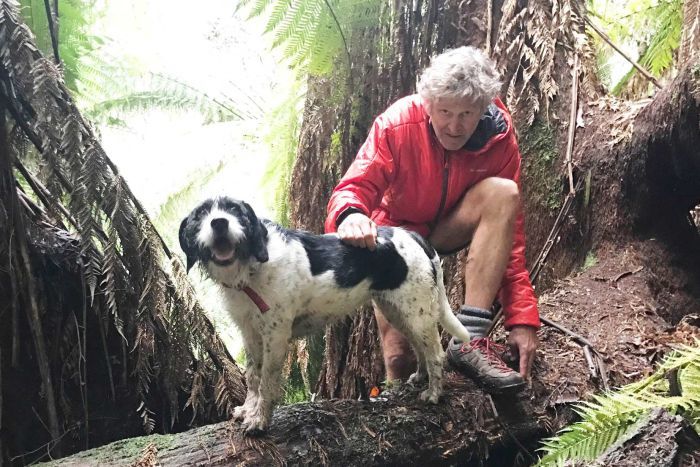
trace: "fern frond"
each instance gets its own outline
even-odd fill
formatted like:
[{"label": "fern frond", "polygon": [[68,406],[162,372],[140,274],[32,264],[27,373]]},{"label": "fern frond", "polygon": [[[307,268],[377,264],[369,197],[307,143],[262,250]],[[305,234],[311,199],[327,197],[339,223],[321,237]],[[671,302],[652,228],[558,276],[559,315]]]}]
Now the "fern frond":
[{"label": "fern frond", "polygon": [[269,148],[270,158],[265,172],[262,178],[261,183],[268,195],[266,202],[273,208],[276,221],[285,226],[289,226],[289,203],[288,190],[294,161],[296,157],[300,123],[301,108],[305,94],[298,83],[292,89],[287,99],[283,102],[269,114],[265,120],[274,122],[268,131],[265,140]]},{"label": "fern frond", "polygon": [[186,209],[185,206],[191,206],[193,200],[200,192],[202,187],[206,186],[215,177],[222,172],[226,165],[222,160],[212,167],[207,168],[195,171],[189,178],[188,182],[179,190],[170,194],[166,200],[156,210],[157,214],[154,217],[153,223],[160,232],[165,232],[164,236],[168,245],[177,245],[176,237],[177,227]]},{"label": "fern frond", "polygon": [[[643,380],[626,386],[617,391],[594,397],[592,401],[583,402],[575,409],[582,420],[564,429],[555,437],[544,441],[541,450],[544,454],[538,465],[563,465],[565,461],[576,460],[593,460],[624,435],[629,428],[654,409],[661,408],[684,416],[697,425],[700,412],[700,344],[695,346],[682,346],[667,357],[656,372]],[[670,370],[678,370],[678,379],[681,390],[681,396],[668,396],[668,383],[664,376]]]},{"label": "fern frond", "polygon": [[313,74],[324,74],[329,72],[334,59],[339,56],[345,45],[342,39],[343,32],[338,28],[378,27],[382,2],[378,0],[355,0],[349,1],[327,0],[301,0],[295,1],[279,0],[275,2],[258,0],[249,13],[250,18],[268,12],[265,31],[273,34],[272,47],[283,48],[284,55],[290,62],[293,67],[308,67],[308,71]]}]

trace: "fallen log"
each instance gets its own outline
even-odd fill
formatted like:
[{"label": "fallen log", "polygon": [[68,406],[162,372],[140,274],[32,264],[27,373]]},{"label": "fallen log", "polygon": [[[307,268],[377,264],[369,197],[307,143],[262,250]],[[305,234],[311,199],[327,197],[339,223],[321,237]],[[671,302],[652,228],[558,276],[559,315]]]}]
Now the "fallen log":
[{"label": "fallen log", "polygon": [[[370,401],[338,400],[296,404],[277,409],[269,433],[261,438],[245,438],[238,423],[226,422],[199,428],[176,435],[156,435],[119,441],[103,447],[80,453],[60,461],[63,466],[95,465],[132,465],[142,460],[152,459],[159,465],[305,465],[309,464],[332,465],[448,465],[479,460],[488,456],[488,450],[502,448],[514,453],[518,451],[517,443],[528,443],[545,433],[544,425],[524,414],[532,411],[527,400],[514,401],[505,399],[492,401],[472,383],[450,372],[443,401],[436,405],[424,404],[418,398],[418,389],[405,387],[390,395]],[[516,406],[521,412],[513,411]]]}]

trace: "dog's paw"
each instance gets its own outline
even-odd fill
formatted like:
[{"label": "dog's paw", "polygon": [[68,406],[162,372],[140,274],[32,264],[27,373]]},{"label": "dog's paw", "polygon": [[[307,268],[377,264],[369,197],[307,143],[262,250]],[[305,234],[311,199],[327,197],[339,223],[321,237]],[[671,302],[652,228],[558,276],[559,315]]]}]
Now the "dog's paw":
[{"label": "dog's paw", "polygon": [[412,385],[421,384],[425,382],[427,378],[427,373],[416,371],[415,373],[411,374],[407,381],[408,384]]},{"label": "dog's paw", "polygon": [[429,402],[433,404],[437,404],[440,396],[441,395],[441,391],[436,391],[429,388],[421,393],[419,397],[420,397],[421,400],[425,402]]},{"label": "dog's paw", "polygon": [[243,420],[247,417],[248,411],[248,407],[244,406],[246,405],[242,405],[234,408],[233,413],[233,419],[238,421]]},{"label": "dog's paw", "polygon": [[252,437],[261,436],[265,434],[268,428],[268,424],[263,421],[261,417],[251,417],[244,421],[244,432],[245,436],[250,436]]}]

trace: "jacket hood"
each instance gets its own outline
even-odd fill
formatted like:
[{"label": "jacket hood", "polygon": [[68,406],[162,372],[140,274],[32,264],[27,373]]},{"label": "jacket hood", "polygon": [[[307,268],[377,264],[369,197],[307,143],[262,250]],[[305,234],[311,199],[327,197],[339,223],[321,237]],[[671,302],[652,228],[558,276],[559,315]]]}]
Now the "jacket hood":
[{"label": "jacket hood", "polygon": [[497,136],[506,134],[510,128],[502,110],[492,102],[482,116],[474,132],[463,148],[468,151],[475,152],[479,152],[485,148],[491,139]]}]

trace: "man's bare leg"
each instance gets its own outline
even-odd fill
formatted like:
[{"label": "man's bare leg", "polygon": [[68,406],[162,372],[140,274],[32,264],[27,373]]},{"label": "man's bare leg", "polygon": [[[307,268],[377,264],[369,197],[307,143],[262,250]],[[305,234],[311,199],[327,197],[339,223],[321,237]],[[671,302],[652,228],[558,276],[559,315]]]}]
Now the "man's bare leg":
[{"label": "man's bare leg", "polygon": [[502,282],[512,249],[515,225],[519,207],[519,197],[517,184],[509,179],[487,178],[469,190],[451,213],[437,225],[428,241],[440,252],[454,251],[467,243],[472,238],[465,266],[465,301],[457,317],[470,331],[473,340],[467,345],[453,337],[447,349],[448,361],[493,393],[518,391],[526,385],[522,376],[506,366],[490,340],[485,337],[492,318],[490,309]]},{"label": "man's bare leg", "polygon": [[430,236],[428,241],[440,252],[453,251],[471,241],[465,267],[465,305],[486,309],[490,308],[501,286],[513,244],[514,227],[519,205],[518,186],[511,180],[499,178],[487,178],[470,189],[451,213],[438,224]]},{"label": "man's bare leg", "polygon": [[416,370],[416,360],[409,343],[406,337],[404,336],[386,320],[379,307],[375,303],[375,317],[377,321],[381,342],[386,375],[386,381],[397,380],[405,381]]}]

